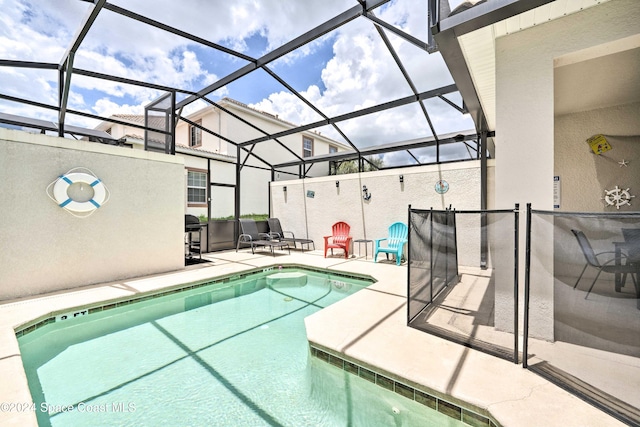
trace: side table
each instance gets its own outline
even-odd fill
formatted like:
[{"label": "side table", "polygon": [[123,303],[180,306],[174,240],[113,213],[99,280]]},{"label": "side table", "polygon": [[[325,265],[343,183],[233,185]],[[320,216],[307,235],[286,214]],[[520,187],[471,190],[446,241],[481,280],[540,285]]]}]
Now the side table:
[{"label": "side table", "polygon": [[359,247],[358,253],[358,257],[362,256],[361,255],[361,246],[364,242],[365,248],[365,259],[367,259],[368,252],[367,249],[367,244],[371,243],[372,251],[372,256],[373,254],[373,240],[365,239],[357,239],[352,241],[355,243],[358,243],[358,249]]}]

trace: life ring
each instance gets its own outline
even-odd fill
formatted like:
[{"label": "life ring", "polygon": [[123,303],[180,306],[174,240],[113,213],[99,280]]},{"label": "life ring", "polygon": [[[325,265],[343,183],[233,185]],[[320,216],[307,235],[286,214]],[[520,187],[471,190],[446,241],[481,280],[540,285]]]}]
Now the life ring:
[{"label": "life ring", "polygon": [[86,213],[91,212],[99,208],[104,204],[107,194],[105,187],[101,180],[94,176],[86,173],[76,172],[61,175],[55,183],[53,190],[53,197],[59,206],[72,212]]}]

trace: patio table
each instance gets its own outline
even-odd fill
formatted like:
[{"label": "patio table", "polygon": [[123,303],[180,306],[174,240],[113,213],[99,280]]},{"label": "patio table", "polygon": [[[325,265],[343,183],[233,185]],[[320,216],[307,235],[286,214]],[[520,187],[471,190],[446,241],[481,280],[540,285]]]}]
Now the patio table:
[{"label": "patio table", "polygon": [[365,239],[357,239],[352,242],[357,243],[358,243],[358,257],[362,256],[361,255],[361,244],[363,244],[364,242],[365,248],[365,259],[367,259],[368,252],[367,249],[368,249],[367,244],[371,243],[372,251],[372,255],[373,253],[373,240]]}]

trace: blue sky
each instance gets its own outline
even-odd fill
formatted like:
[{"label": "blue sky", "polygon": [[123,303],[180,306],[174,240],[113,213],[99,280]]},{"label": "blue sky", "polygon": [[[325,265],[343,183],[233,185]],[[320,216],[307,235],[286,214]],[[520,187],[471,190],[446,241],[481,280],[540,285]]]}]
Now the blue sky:
[{"label": "blue sky", "polygon": [[[410,95],[411,91],[372,23],[361,17],[309,44],[291,52],[267,66],[329,116],[334,116]],[[246,61],[164,31],[147,26],[107,10],[103,10],[76,54],[75,67],[195,91],[207,86],[245,65]],[[208,0],[186,0],[180,3],[169,0],[116,0],[112,3],[256,58],[298,36],[330,18],[358,4],[357,0],[296,0],[236,0],[232,2],[216,2],[214,12]],[[0,58],[28,61],[59,62],[88,10],[88,4],[78,0],[0,0]],[[227,96],[295,123],[303,124],[319,119],[316,114],[263,70],[257,70],[209,95],[212,101]],[[115,114],[142,114],[145,105],[160,95],[157,91],[93,79],[74,76],[68,107],[106,117]],[[418,108],[406,108],[342,124],[341,129],[360,146],[380,144],[425,136],[425,120]],[[392,34],[386,33],[420,92],[453,83],[439,54],[430,55]],[[57,72],[49,71],[0,67],[0,81],[4,82],[3,93],[53,105],[57,104]],[[375,10],[377,16],[420,39],[426,36],[426,0],[394,0]],[[473,128],[471,120],[438,100],[428,105],[438,134]],[[0,100],[0,111],[29,117],[53,119],[56,113]],[[97,126],[97,121],[68,114],[69,124],[90,127]],[[189,110],[198,109],[203,104],[193,103]],[[452,8],[461,1],[452,0]]]}]

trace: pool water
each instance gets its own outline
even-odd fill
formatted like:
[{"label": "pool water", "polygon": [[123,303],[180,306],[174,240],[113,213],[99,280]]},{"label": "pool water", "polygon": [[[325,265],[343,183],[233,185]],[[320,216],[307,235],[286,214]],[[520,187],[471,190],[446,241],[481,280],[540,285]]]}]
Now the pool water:
[{"label": "pool water", "polygon": [[40,426],[263,426],[374,426],[427,425],[456,426],[464,424],[310,356],[304,324],[305,317],[367,286],[370,282],[315,272],[285,269],[294,277],[279,279],[276,271],[257,273],[232,282],[215,284],[50,324],[19,338],[23,361]]}]

